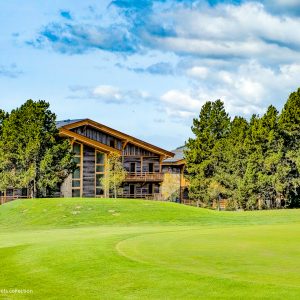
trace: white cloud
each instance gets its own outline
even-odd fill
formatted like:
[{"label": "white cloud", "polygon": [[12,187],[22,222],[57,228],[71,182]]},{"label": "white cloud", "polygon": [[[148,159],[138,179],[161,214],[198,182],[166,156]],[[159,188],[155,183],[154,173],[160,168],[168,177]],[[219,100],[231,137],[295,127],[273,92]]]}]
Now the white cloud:
[{"label": "white cloud", "polygon": [[117,104],[134,103],[149,100],[150,96],[148,92],[141,90],[130,90],[122,89],[118,87],[110,85],[99,85],[95,87],[80,86],[70,87],[70,89],[73,93],[69,98],[91,99],[95,99],[99,101],[102,101],[109,104]]},{"label": "white cloud", "polygon": [[92,92],[92,94],[94,97],[108,99],[119,101],[123,99],[120,89],[113,86],[107,85],[99,85],[101,86],[97,86]]},{"label": "white cloud", "polygon": [[186,72],[188,76],[201,79],[205,79],[208,75],[209,71],[208,68],[200,66],[195,66],[187,70],[187,72]]},{"label": "white cloud", "polygon": [[183,118],[187,118],[191,116],[193,116],[195,111],[199,111],[204,102],[200,101],[199,99],[193,98],[190,91],[169,90],[161,96],[161,100],[166,109],[167,114],[174,117]]},{"label": "white cloud", "polygon": [[[155,63],[148,64],[148,60],[154,59],[158,55],[173,56],[174,60],[173,66],[177,63],[176,72],[164,71],[165,74],[172,74],[173,78],[168,81],[162,77],[157,82],[150,80],[152,94],[161,93],[160,103],[169,116],[185,119],[197,116],[201,107],[205,101],[220,99],[224,101],[226,108],[231,115],[241,115],[248,116],[254,113],[262,114],[268,105],[273,104],[280,108],[290,92],[299,87],[300,69],[300,35],[297,34],[300,27],[300,17],[292,14],[278,14],[269,9],[272,5],[277,7],[281,6],[292,7],[299,6],[299,1],[289,0],[262,1],[246,1],[238,6],[225,3],[212,6],[202,4],[206,1],[196,1],[192,6],[186,5],[181,1],[175,5],[173,1],[163,1],[156,3],[152,9],[142,11],[145,15],[144,22],[136,22],[127,28],[130,35],[137,44],[135,49],[142,49],[143,51],[132,52],[132,56],[126,58],[128,64],[137,65],[141,62],[149,66],[145,68],[127,67],[128,70],[141,72],[140,80],[148,80],[152,74],[157,73],[167,66],[167,60],[161,59],[159,64]],[[101,85],[88,90],[90,97],[109,103],[130,103],[151,98],[146,92],[140,91],[138,86],[136,90],[127,90],[109,85]],[[153,70],[144,77],[145,69]],[[165,82],[168,87],[165,91],[161,90]],[[130,16],[134,19],[135,15]]]},{"label": "white cloud", "polygon": [[248,117],[252,114],[263,114],[268,106],[272,104],[276,106],[280,109],[283,103],[287,98],[290,92],[294,91],[299,84],[300,72],[300,64],[296,64],[280,65],[277,71],[269,67],[265,67],[254,61],[251,61],[240,66],[236,69],[226,71],[222,70],[216,70],[209,86],[202,80],[196,80],[193,89],[181,91],[179,90],[170,90],[164,93],[161,97],[161,101],[164,106],[167,113],[173,117],[184,118],[197,117],[202,105],[207,101],[213,101],[220,99],[225,102],[225,107],[231,116],[238,115],[242,115]]},{"label": "white cloud", "polygon": [[155,47],[167,51],[171,51],[179,54],[190,54],[195,56],[210,57],[226,57],[231,60],[237,57],[245,59],[253,59],[265,61],[280,61],[291,62],[296,60],[300,62],[300,55],[298,50],[300,47],[300,35],[295,34],[300,29],[300,19],[296,17],[288,16],[273,15],[267,11],[263,4],[256,2],[251,2],[238,5],[220,4],[213,7],[200,6],[198,9],[194,7],[193,9],[181,7],[170,12],[164,12],[154,17],[158,25],[161,19],[171,23],[176,34],[172,36],[166,36],[157,37],[149,36],[148,38]]}]

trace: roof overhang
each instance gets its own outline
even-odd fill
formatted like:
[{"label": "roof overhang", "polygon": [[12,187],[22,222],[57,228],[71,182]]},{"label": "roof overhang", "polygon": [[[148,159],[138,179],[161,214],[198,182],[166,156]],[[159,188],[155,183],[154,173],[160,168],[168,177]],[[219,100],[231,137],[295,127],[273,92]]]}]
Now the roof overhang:
[{"label": "roof overhang", "polygon": [[[171,152],[143,141],[121,132],[89,119],[84,119],[61,127],[60,129],[59,127],[60,132],[68,131],[74,133],[70,130],[77,127],[84,126],[89,126],[118,138],[124,142],[124,144],[131,143],[142,148],[162,156],[166,158],[173,157],[174,157],[175,154]],[[111,149],[113,149],[113,151],[120,151],[116,149],[108,146],[95,141],[88,138],[86,138],[88,140],[105,146]],[[85,138],[84,136],[78,134],[78,136]]]},{"label": "roof overhang", "polygon": [[72,140],[77,141],[81,143],[94,148],[103,152],[108,153],[115,152],[120,154],[121,156],[121,151],[117,149],[110,147],[104,144],[97,141],[95,141],[86,137],[71,131],[64,128],[60,128],[59,131],[60,136],[65,137],[71,138]]},{"label": "roof overhang", "polygon": [[173,165],[177,166],[184,165],[186,164],[186,160],[184,159],[182,159],[177,161],[171,162],[164,161],[163,160],[162,165],[168,166],[169,164],[170,166]]}]

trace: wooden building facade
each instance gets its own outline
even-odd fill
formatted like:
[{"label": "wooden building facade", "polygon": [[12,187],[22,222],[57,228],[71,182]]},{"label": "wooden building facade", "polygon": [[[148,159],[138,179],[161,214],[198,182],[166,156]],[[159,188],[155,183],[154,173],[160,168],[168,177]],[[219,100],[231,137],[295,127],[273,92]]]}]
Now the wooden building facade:
[{"label": "wooden building facade", "polygon": [[[76,170],[66,178],[59,188],[59,192],[53,196],[70,197],[102,197],[107,196],[101,184],[101,180],[106,174],[106,167],[108,155],[113,152],[118,153],[121,157],[123,166],[127,173],[126,178],[118,194],[118,197],[129,198],[140,198],[160,200],[178,201],[181,202],[188,198],[188,183],[185,178],[185,170],[184,147],[180,147],[171,152],[153,145],[89,119],[82,119],[78,120],[68,120],[56,122],[61,137],[69,139],[72,144],[74,155],[74,160],[77,166]],[[16,199],[31,197],[26,189],[8,189],[7,191],[0,193],[0,204]]]},{"label": "wooden building facade", "polygon": [[64,182],[61,186],[61,196],[66,197],[104,197],[105,193],[101,184],[101,180],[105,175],[105,167],[108,155],[112,152],[118,153],[121,157],[124,168],[127,172],[126,178],[119,193],[118,197],[133,198],[162,199],[161,190],[161,186],[164,179],[163,169],[163,161],[174,156],[174,153],[168,151],[113,129],[101,124],[88,119],[82,120],[70,120],[62,121],[57,123],[61,137],[70,139],[73,146],[77,168]]},{"label": "wooden building facade", "polygon": [[[173,149],[174,156],[170,158],[164,160],[162,164],[162,172],[164,175],[164,180],[162,189],[164,195],[164,190],[166,190],[166,195],[171,197],[174,202],[174,197],[178,199],[180,202],[184,202],[184,201],[189,199],[188,190],[189,183],[186,177],[187,174],[185,166],[186,166],[186,162],[184,156],[185,146],[181,146],[174,150]],[[172,194],[175,195],[173,198]]]}]

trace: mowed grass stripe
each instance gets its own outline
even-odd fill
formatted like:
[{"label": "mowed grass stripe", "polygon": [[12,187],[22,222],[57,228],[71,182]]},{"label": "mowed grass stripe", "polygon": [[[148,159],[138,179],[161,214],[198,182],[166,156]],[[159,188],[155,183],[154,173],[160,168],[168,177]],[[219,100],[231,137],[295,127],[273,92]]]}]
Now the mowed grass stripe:
[{"label": "mowed grass stripe", "polygon": [[146,234],[127,239],[118,243],[117,248],[120,253],[128,258],[139,262],[157,264],[169,268],[197,274],[205,274],[225,278],[229,278],[241,281],[273,283],[275,278],[278,285],[283,287],[287,286],[299,288],[299,281],[300,259],[295,261],[295,257],[299,257],[300,241],[300,226],[296,225],[291,232],[289,225],[261,225],[238,228],[199,229],[171,232]]},{"label": "mowed grass stripe", "polygon": [[292,210],[248,212],[218,212],[169,203],[136,200],[88,199],[38,199],[36,200],[16,201],[0,207],[0,288],[25,288],[34,290],[34,295],[6,295],[4,299],[242,299],[300,299],[299,281],[299,257],[300,210]]}]

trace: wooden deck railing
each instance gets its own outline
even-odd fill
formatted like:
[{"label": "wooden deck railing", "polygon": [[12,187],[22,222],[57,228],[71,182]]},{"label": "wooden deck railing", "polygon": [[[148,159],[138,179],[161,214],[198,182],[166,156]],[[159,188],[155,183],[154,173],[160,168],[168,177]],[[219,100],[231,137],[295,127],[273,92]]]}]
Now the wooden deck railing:
[{"label": "wooden deck railing", "polygon": [[119,193],[118,198],[124,198],[139,199],[156,200],[163,200],[162,196],[163,195],[159,193],[149,194],[141,194],[135,193],[137,194],[120,194]]},{"label": "wooden deck railing", "polygon": [[155,172],[133,172],[135,173],[130,172],[128,173],[127,173],[125,181],[130,182],[145,182],[149,181],[150,182],[162,182],[164,178],[164,174],[163,173]]}]

